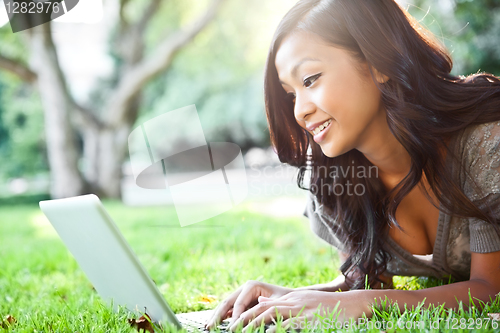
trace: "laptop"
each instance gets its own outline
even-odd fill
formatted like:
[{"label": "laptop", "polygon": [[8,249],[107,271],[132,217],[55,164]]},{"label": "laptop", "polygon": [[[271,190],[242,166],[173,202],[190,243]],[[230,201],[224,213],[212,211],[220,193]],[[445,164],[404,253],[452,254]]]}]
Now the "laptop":
[{"label": "laptop", "polygon": [[[147,314],[153,323],[172,323],[177,329],[184,328],[190,332],[206,331],[203,326],[214,310],[194,312],[175,315],[155,284],[146,271],[96,195],[94,194],[56,200],[40,201],[40,208],[53,226],[68,249],[72,254],[100,296],[117,310],[121,306],[137,314]],[[228,331],[228,323],[226,319],[218,328],[222,331]]]}]

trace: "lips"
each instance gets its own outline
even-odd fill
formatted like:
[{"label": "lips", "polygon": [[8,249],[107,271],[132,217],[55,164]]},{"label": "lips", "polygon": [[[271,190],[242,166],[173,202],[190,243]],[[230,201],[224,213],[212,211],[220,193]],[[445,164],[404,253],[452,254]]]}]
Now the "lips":
[{"label": "lips", "polygon": [[319,122],[313,123],[306,125],[306,129],[311,132],[316,128],[318,127],[326,121],[329,119],[326,119],[326,120]]},{"label": "lips", "polygon": [[[306,127],[306,129],[314,135],[314,133],[313,132],[322,125],[324,129],[328,124],[329,120],[331,123],[332,119],[331,118],[323,121],[309,124]],[[326,123],[326,126],[325,125]]]},{"label": "lips", "polygon": [[330,119],[326,121],[312,130],[313,134],[316,135],[325,129],[331,123],[332,119]]},{"label": "lips", "polygon": [[313,131],[313,140],[317,143],[318,143],[322,142],[325,138],[330,128],[333,121],[334,120],[330,119],[329,120],[316,127]]}]

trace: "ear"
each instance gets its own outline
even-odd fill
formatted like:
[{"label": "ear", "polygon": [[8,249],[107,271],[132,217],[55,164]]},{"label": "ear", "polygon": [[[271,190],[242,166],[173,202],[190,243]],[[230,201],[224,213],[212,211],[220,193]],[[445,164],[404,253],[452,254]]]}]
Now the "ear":
[{"label": "ear", "polygon": [[381,73],[376,69],[373,67],[371,67],[372,72],[376,81],[380,84],[386,83],[390,78],[387,76]]}]

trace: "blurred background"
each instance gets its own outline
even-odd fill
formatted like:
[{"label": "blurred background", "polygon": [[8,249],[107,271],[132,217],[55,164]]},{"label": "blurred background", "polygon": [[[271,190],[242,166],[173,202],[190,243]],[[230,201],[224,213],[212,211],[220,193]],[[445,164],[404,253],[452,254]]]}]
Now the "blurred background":
[{"label": "blurred background", "polygon": [[[141,123],[163,113],[192,104],[196,105],[207,141],[226,141],[235,143],[241,147],[248,170],[249,195],[255,197],[303,196],[304,192],[293,186],[295,171],[280,164],[270,146],[263,101],[263,69],[272,34],[280,19],[296,0],[102,0],[102,18],[99,22],[87,23],[55,22],[14,34],[7,21],[0,29],[0,205],[93,193],[110,198],[124,198],[130,204],[141,204],[129,168],[127,141],[129,132]],[[500,76],[500,0],[418,0],[398,2],[446,45],[454,60],[454,74],[468,74],[483,70]]]}]

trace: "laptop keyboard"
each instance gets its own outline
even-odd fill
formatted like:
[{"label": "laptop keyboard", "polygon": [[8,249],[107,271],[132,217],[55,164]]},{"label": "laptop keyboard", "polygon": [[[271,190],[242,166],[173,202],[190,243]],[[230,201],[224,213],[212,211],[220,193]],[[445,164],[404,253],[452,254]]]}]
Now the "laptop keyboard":
[{"label": "laptop keyboard", "polygon": [[[213,311],[209,310],[207,311],[193,312],[189,313],[177,314],[177,318],[185,329],[189,332],[211,332],[205,328],[205,323],[211,316],[212,312]],[[223,321],[217,326],[220,332],[229,332],[229,319]],[[265,325],[264,332],[269,326],[270,325]]]},{"label": "laptop keyboard", "polygon": [[[211,317],[212,311],[208,311],[204,311],[188,313],[178,314],[177,317],[180,322],[185,329],[189,332],[211,332],[205,329],[205,324],[207,320]],[[218,327],[221,332],[229,332],[229,321],[227,320],[221,323]]]},{"label": "laptop keyboard", "polygon": [[[196,320],[185,318],[181,318],[180,321],[183,327],[189,332],[210,332],[209,330],[205,329],[205,322],[203,321]],[[227,322],[223,322],[217,327],[219,328],[221,332],[229,332],[229,322],[225,321]]]}]

